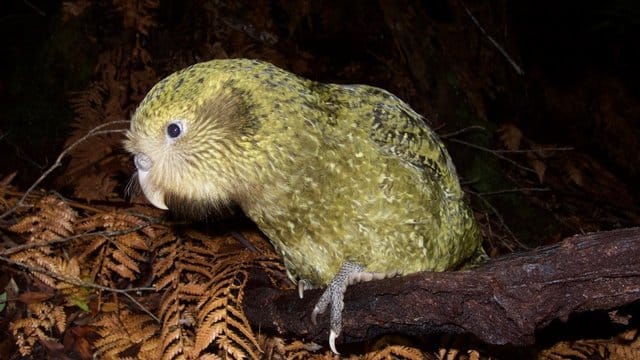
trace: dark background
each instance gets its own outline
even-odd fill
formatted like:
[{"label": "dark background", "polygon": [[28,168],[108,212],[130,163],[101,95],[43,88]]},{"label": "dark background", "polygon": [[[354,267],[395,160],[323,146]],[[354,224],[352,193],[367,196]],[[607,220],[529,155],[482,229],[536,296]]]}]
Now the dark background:
[{"label": "dark background", "polygon": [[[12,1],[0,3],[0,128],[1,176],[19,172],[14,182],[25,189],[54,161],[66,142],[102,122],[127,119],[145,93],[158,79],[186,65],[216,57],[247,57],[267,60],[308,78],[324,82],[373,84],[390,90],[421,112],[447,143],[487,239],[487,247],[492,254],[553,242],[574,233],[640,225],[639,195],[640,165],[639,118],[640,2],[631,0],[597,1],[508,1],[466,2],[451,0],[421,1],[211,1],[83,2]],[[122,198],[132,165],[116,141],[97,140],[88,147],[111,144],[96,157],[73,153],[43,186],[73,197],[105,202]],[[86,184],[98,174],[105,174],[98,189]],[[100,99],[88,101],[89,93]],[[80,103],[94,110],[81,109]]]}]

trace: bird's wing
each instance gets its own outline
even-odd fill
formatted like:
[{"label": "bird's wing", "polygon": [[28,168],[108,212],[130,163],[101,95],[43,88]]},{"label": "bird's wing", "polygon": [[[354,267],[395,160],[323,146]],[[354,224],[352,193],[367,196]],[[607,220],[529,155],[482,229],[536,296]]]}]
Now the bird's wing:
[{"label": "bird's wing", "polygon": [[424,171],[427,176],[431,177],[447,189],[459,191],[459,184],[454,165],[442,142],[434,131],[426,125],[424,118],[395,96],[382,89],[372,88],[374,93],[370,98],[372,102],[368,105],[370,109],[370,137],[384,152],[397,157],[403,161]]}]

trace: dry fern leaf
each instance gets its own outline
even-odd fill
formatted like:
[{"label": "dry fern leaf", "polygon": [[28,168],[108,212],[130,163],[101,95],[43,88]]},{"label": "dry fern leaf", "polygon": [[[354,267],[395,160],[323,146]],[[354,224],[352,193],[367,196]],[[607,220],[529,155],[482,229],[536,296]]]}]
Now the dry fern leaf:
[{"label": "dry fern leaf", "polygon": [[590,339],[560,342],[540,353],[538,359],[543,360],[585,359],[633,360],[640,357],[640,335],[638,329],[632,329],[610,339]]},{"label": "dry fern leaf", "polygon": [[18,200],[17,196],[10,194],[16,191],[15,187],[10,184],[16,176],[17,172],[13,172],[3,178],[0,182],[0,214],[7,210],[11,208],[16,204]]},{"label": "dry fern leaf", "polygon": [[70,18],[74,18],[82,15],[91,5],[91,1],[87,0],[76,0],[74,1],[67,1],[63,2],[62,6],[63,14],[63,21],[67,22]]},{"label": "dry fern leaf", "polygon": [[284,339],[277,337],[268,337],[260,333],[258,336],[260,346],[263,350],[263,359],[278,360],[300,360],[313,359],[330,358],[334,355],[328,351],[323,354],[313,353],[315,352],[322,348],[322,347],[314,343],[304,343],[299,340],[295,340],[287,345]]},{"label": "dry fern leaf", "polygon": [[82,179],[78,181],[74,192],[74,196],[90,201],[109,199],[117,199],[121,197],[120,193],[117,189],[120,183],[114,178],[113,174],[102,172],[97,172],[82,176]]},{"label": "dry fern leaf", "polygon": [[147,223],[132,215],[116,211],[98,214],[83,220],[76,227],[77,231],[89,232],[103,230],[117,234],[108,236],[97,236],[91,243],[86,246],[84,251],[79,257],[82,261],[92,263],[92,278],[102,278],[109,279],[115,274],[132,281],[140,274],[140,264],[147,261],[146,252],[150,249],[146,242],[155,235],[150,227],[139,228]]},{"label": "dry fern leaf", "polygon": [[67,204],[59,198],[53,195],[48,195],[39,200],[35,206],[34,213],[24,217],[8,229],[18,233],[29,233],[29,242],[44,242],[67,237],[73,234],[74,224],[77,218],[76,212]]},{"label": "dry fern leaf", "polygon": [[364,357],[365,360],[392,360],[397,359],[418,360],[422,360],[426,357],[420,350],[413,348],[404,346],[396,345],[390,345],[378,351],[366,354]]},{"label": "dry fern leaf", "polygon": [[155,286],[163,293],[158,314],[163,321],[161,335],[165,359],[180,358],[199,358],[219,355],[224,358],[242,359],[249,358],[258,359],[261,355],[258,343],[242,310],[242,301],[247,280],[247,251],[234,252],[221,254],[218,246],[208,244],[216,241],[198,236],[198,239],[177,237],[170,234],[166,234],[152,251],[158,256],[153,266],[153,272],[156,279]]},{"label": "dry fern leaf", "polygon": [[133,2],[124,0],[114,0],[113,5],[122,13],[123,19],[123,24],[125,28],[138,30],[136,31],[147,36],[149,35],[149,30],[156,25],[152,15],[151,11],[159,6],[159,1],[155,0],[148,0],[137,2]]},{"label": "dry fern leaf", "polygon": [[162,292],[159,311],[159,315],[162,320],[161,332],[159,337],[163,355],[162,359],[186,359],[193,346],[194,333],[193,329],[194,323],[192,312],[194,301],[205,293],[199,293],[198,285],[202,282],[201,276],[186,269],[189,256],[182,248],[183,241],[170,234],[165,234],[157,244],[153,251],[158,255],[157,261],[153,265],[154,276],[158,279],[155,284],[156,288]]},{"label": "dry fern leaf", "polygon": [[512,123],[508,123],[503,125],[498,128],[499,137],[501,141],[504,145],[506,149],[511,150],[519,150],[523,139],[523,134],[521,130]]},{"label": "dry fern leaf", "polygon": [[[103,52],[99,55],[95,69],[95,80],[86,90],[72,94],[70,104],[76,115],[72,123],[73,131],[66,144],[68,146],[84,136],[93,129],[108,122],[121,121],[128,118],[133,109],[142,99],[150,88],[158,80],[154,69],[150,66],[153,60],[151,55],[140,42],[149,36],[149,32],[155,25],[154,14],[159,5],[159,0],[148,0],[135,2],[119,0],[113,0],[112,5],[120,12],[125,29],[133,29],[136,36],[121,39],[122,46]],[[95,138],[77,145],[70,154],[70,160],[63,175],[59,179],[62,185],[72,185],[74,196],[89,200],[111,200],[119,197],[120,192],[118,179],[129,174],[132,170],[130,157],[122,151],[122,132],[102,133]],[[76,16],[95,4],[80,0],[73,2],[64,2],[63,7],[65,17]]]},{"label": "dry fern leaf", "polygon": [[67,326],[67,319],[64,310],[61,306],[57,306],[44,302],[27,304],[29,312],[28,316],[14,321],[10,324],[10,328],[16,341],[20,353],[24,356],[30,355],[36,342],[56,342]]},{"label": "dry fern leaf", "polygon": [[93,343],[97,350],[96,354],[99,358],[112,359],[121,359],[126,354],[138,359],[160,359],[162,355],[162,350],[158,335],[159,327],[157,323],[149,316],[141,314],[132,314],[125,310],[122,310],[117,313],[102,313],[99,320],[95,323],[97,329],[96,333],[101,337]]},{"label": "dry fern leaf", "polygon": [[[123,132],[109,132],[97,135],[90,140],[78,144],[70,154],[70,161],[59,181],[64,185],[72,185],[76,197],[84,198],[90,200],[108,200],[116,197],[121,192],[116,190],[118,183],[115,179],[129,171],[130,159],[122,150]],[[128,99],[128,76],[126,71],[121,72],[117,69],[126,68],[121,51],[104,52],[99,56],[96,72],[101,78],[92,83],[88,89],[71,94],[70,104],[76,115],[71,125],[73,130],[65,145],[69,147],[98,126],[111,122],[120,121],[128,117],[131,105]],[[124,125],[120,124],[117,128],[123,129]]]},{"label": "dry fern leaf", "polygon": [[31,275],[47,286],[56,289],[61,290],[62,294],[68,297],[69,304],[76,304],[77,300],[84,298],[86,294],[83,290],[65,281],[62,281],[48,273],[52,273],[62,277],[77,279],[81,279],[80,268],[77,259],[73,258],[69,260],[59,257],[44,253],[41,249],[28,249],[11,255],[12,260],[37,269],[41,269],[45,271],[32,271]]},{"label": "dry fern leaf", "polygon": [[32,271],[32,275],[43,283],[50,287],[62,290],[64,295],[74,295],[78,291],[71,285],[63,281],[58,280],[46,272],[54,273],[63,277],[80,278],[80,267],[76,258],[63,258],[59,252],[46,244],[47,241],[62,239],[71,236],[74,232],[74,226],[77,219],[77,214],[70,206],[56,196],[50,195],[44,197],[36,204],[32,213],[25,216],[8,229],[14,232],[28,234],[28,242],[43,243],[41,247],[31,248],[10,255],[11,259],[27,266],[46,271]]},{"label": "dry fern leaf", "polygon": [[196,341],[193,354],[199,354],[211,344],[215,342],[219,346],[232,357],[238,359],[248,356],[255,359],[259,358],[259,348],[256,338],[251,329],[249,322],[242,309],[242,301],[244,294],[244,290],[248,277],[247,272],[240,265],[236,267],[228,267],[210,281],[210,288],[206,290],[210,297],[205,297],[198,306],[198,320]]},{"label": "dry fern leaf", "polygon": [[[78,144],[70,154],[70,160],[61,179],[64,185],[70,184],[74,186],[74,196],[91,200],[108,199],[116,193],[115,189],[117,184],[114,177],[125,168],[128,160],[123,154],[118,153],[123,137],[121,133],[108,133],[99,135],[92,139]],[[76,115],[71,125],[73,130],[65,145],[67,147],[79,140],[96,127],[111,121],[124,119],[126,115],[126,109],[122,108],[118,111],[106,109],[112,96],[119,97],[119,93],[123,91],[118,84],[107,85],[106,81],[95,82],[85,91],[73,93],[69,102]],[[102,55],[99,59],[99,67],[101,61],[110,61],[110,57]]]}]

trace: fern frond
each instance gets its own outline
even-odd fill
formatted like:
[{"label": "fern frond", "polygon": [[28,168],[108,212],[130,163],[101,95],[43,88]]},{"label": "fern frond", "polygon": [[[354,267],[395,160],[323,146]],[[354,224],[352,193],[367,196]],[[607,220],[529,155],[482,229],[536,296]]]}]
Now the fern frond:
[{"label": "fern frond", "polygon": [[[67,325],[67,319],[66,314],[61,306],[56,306],[46,302],[37,302],[26,305],[29,311],[28,316],[14,321],[9,325],[18,346],[20,353],[24,356],[30,355],[36,342],[55,341],[58,336],[63,333]],[[51,336],[56,334],[56,337]]]},{"label": "fern frond", "polygon": [[140,273],[140,264],[147,260],[146,251],[150,250],[147,244],[148,238],[144,236],[144,229],[126,232],[146,224],[143,220],[129,214],[113,212],[105,212],[83,219],[76,227],[77,231],[91,232],[98,231],[121,232],[117,235],[105,236],[94,239],[86,248],[79,258],[85,261],[91,263],[94,277],[108,279],[115,275],[134,281]]},{"label": "fern frond", "polygon": [[636,329],[631,329],[609,339],[586,339],[566,341],[559,342],[549,348],[544,350],[538,355],[538,359],[543,360],[578,359],[587,359],[596,358],[603,359],[626,360],[636,359],[640,351],[640,332]]},{"label": "fern frond", "polygon": [[26,216],[8,229],[17,233],[29,233],[29,241],[34,242],[44,242],[66,237],[72,234],[74,229],[74,224],[77,218],[77,214],[69,205],[59,198],[53,195],[48,195],[39,200],[36,204],[32,215]]},{"label": "fern frond", "polygon": [[396,359],[417,360],[422,360],[426,358],[423,352],[415,348],[405,346],[395,345],[389,345],[382,349],[366,355],[364,357],[365,360],[392,360]]},{"label": "fern frond", "polygon": [[[193,238],[166,238],[151,251],[158,255],[153,267],[156,278],[155,286],[163,291],[159,312],[164,325],[161,334],[165,351],[193,358],[212,355],[210,351],[213,344],[230,358],[260,358],[260,349],[255,336],[242,310],[242,300],[248,276],[247,272],[250,256],[248,251],[223,252],[219,246],[208,246],[213,240],[200,234]],[[188,348],[178,349],[188,343]]]},{"label": "fern frond", "polygon": [[247,271],[237,264],[225,264],[219,263],[218,268],[224,269],[219,273],[215,275],[209,283],[208,295],[198,306],[197,318],[199,322],[196,331],[197,335],[194,353],[198,355],[212,343],[216,344],[234,358],[240,359],[245,357],[258,358],[260,352],[257,340],[242,309],[242,299],[248,276]]},{"label": "fern frond", "polygon": [[117,314],[103,312],[96,324],[96,332],[99,336],[94,345],[100,358],[122,358],[121,354],[133,348],[139,348],[137,354],[137,358],[142,359],[159,359],[161,356],[161,348],[157,338],[159,327],[149,316],[140,314],[132,314],[126,310],[122,310]]},{"label": "fern frond", "polygon": [[16,192],[16,188],[13,186],[11,184],[17,173],[18,172],[13,172],[3,178],[0,182],[0,214],[7,210],[11,208],[16,204],[18,200],[18,196],[12,196],[11,193]]},{"label": "fern frond", "polygon": [[296,340],[290,344],[282,346],[281,353],[288,359],[307,359],[311,357],[311,353],[307,347],[302,341]]}]

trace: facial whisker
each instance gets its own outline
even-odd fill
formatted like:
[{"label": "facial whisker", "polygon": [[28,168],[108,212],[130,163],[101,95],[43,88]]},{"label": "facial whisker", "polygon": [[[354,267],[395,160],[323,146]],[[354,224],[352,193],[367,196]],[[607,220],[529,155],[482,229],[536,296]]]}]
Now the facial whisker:
[{"label": "facial whisker", "polygon": [[131,177],[128,182],[125,188],[125,197],[129,200],[130,200],[141,194],[142,191],[138,178],[137,170]]}]

